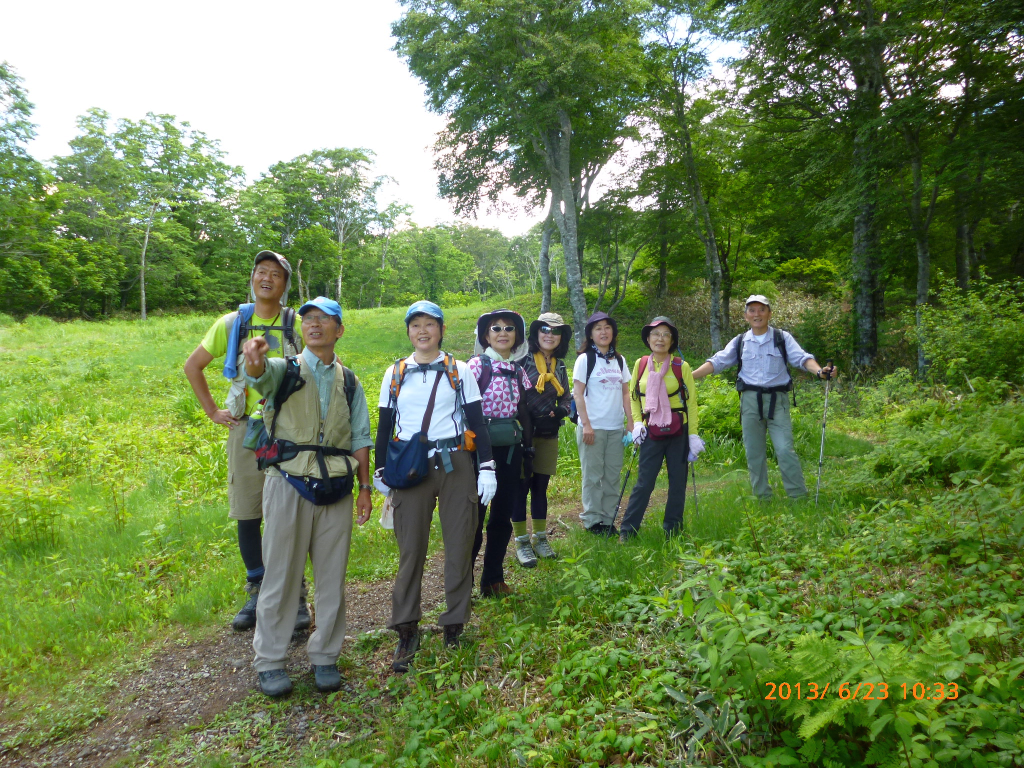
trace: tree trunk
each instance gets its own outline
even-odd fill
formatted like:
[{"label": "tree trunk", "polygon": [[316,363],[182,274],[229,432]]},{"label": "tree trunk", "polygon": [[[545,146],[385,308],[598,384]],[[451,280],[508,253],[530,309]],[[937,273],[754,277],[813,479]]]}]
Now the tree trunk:
[{"label": "tree trunk", "polygon": [[665,298],[668,292],[667,275],[667,261],[669,250],[666,215],[663,207],[658,220],[659,252],[659,280],[656,295],[659,299]]},{"label": "tree trunk", "polygon": [[560,233],[566,268],[568,295],[573,312],[574,336],[578,347],[582,343],[587,316],[587,309],[578,249],[579,236],[577,203],[572,182],[570,158],[572,125],[568,114],[561,108],[558,112],[559,127],[545,131],[542,137],[545,160],[551,180],[550,186],[553,194],[553,217]]},{"label": "tree trunk", "polygon": [[722,347],[723,317],[721,299],[722,293],[722,267],[709,206],[703,194],[694,158],[685,105],[685,91],[678,87],[673,105],[675,115],[680,132],[681,147],[696,228],[705,250],[705,258],[709,281],[711,306],[710,333],[712,348],[719,351]]},{"label": "tree trunk", "polygon": [[140,262],[140,291],[141,318],[144,322],[147,318],[146,294],[145,283],[146,257],[151,229],[157,206],[157,203],[153,203],[149,212],[141,255]]},{"label": "tree trunk", "polygon": [[542,296],[540,310],[542,314],[551,311],[552,296],[551,291],[550,248],[550,244],[554,226],[553,211],[556,204],[556,198],[553,192],[547,218],[544,224],[539,261],[539,268],[541,279]]}]

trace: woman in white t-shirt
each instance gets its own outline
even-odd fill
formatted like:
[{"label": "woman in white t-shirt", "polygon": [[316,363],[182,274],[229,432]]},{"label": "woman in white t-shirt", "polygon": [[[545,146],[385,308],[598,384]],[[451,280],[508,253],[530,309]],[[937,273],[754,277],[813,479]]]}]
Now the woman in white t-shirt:
[{"label": "woman in white t-shirt", "polygon": [[589,318],[585,327],[585,340],[580,349],[573,370],[573,395],[578,414],[577,435],[582,477],[582,501],[584,510],[580,517],[587,532],[608,536],[619,535],[615,525],[618,478],[622,468],[624,436],[632,433],[634,425],[630,405],[628,386],[630,374],[626,359],[615,351],[618,330],[616,322],[604,312],[597,312]]}]

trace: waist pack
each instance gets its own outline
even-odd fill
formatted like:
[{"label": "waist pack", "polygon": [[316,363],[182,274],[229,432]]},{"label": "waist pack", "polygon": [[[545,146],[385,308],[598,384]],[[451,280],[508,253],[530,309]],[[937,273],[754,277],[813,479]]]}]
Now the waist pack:
[{"label": "waist pack", "polygon": [[409,441],[390,440],[387,447],[386,461],[382,478],[385,485],[398,489],[406,489],[416,486],[426,478],[430,471],[429,451],[437,446],[428,439],[428,430],[435,403],[438,386],[441,378],[445,375],[443,371],[438,371],[424,414],[420,431],[414,434]]},{"label": "waist pack", "polygon": [[652,425],[648,423],[647,428],[649,437],[654,440],[662,440],[672,438],[681,435],[683,431],[684,424],[678,411],[672,411],[669,425],[659,426]]},{"label": "waist pack", "polygon": [[492,446],[499,447],[517,445],[522,442],[522,429],[516,418],[512,417],[492,418],[485,419],[490,440]]},{"label": "waist pack", "polygon": [[301,497],[318,506],[326,506],[337,502],[351,494],[354,486],[354,480],[350,465],[350,472],[344,476],[330,477],[324,479],[312,477],[299,477],[290,475],[279,469],[283,477],[298,493]]},{"label": "waist pack", "polygon": [[545,415],[543,416],[537,416],[533,417],[534,437],[549,438],[557,437],[563,422],[562,418]]}]

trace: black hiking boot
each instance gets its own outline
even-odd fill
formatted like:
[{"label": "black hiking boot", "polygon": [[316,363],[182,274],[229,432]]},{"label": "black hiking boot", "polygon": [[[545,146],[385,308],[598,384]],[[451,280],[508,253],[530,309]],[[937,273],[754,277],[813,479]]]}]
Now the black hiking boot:
[{"label": "black hiking boot", "polygon": [[304,631],[309,629],[312,623],[308,605],[306,601],[305,597],[301,597],[294,626],[294,632]]},{"label": "black hiking boot", "polygon": [[260,592],[261,582],[246,582],[245,589],[249,597],[242,609],[237,613],[232,622],[232,629],[239,632],[253,629],[256,624],[256,615],[259,592]]},{"label": "black hiking boot", "polygon": [[392,665],[393,671],[397,673],[407,673],[410,664],[419,646],[418,622],[408,622],[395,626],[399,636],[399,642],[394,655]]},{"label": "black hiking boot", "polygon": [[462,645],[461,637],[464,631],[464,624],[459,623],[444,626],[444,642],[446,647],[450,649],[457,648]]},{"label": "black hiking boot", "polygon": [[315,680],[315,684],[318,691],[323,692],[332,692],[340,690],[341,686],[341,679],[337,666],[333,665],[311,665]]}]

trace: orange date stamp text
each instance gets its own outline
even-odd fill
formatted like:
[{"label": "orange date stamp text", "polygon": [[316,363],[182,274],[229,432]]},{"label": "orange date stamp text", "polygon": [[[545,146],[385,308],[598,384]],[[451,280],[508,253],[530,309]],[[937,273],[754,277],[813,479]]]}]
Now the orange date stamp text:
[{"label": "orange date stamp text", "polygon": [[920,682],[893,684],[882,682],[859,682],[845,681],[835,686],[831,683],[819,684],[814,682],[782,683],[766,682],[767,692],[764,698],[768,700],[787,700],[791,699],[816,700],[832,696],[844,699],[867,701],[887,699],[891,696],[903,700],[911,699],[940,701],[957,699],[960,695],[957,683],[934,682],[930,683]]}]

